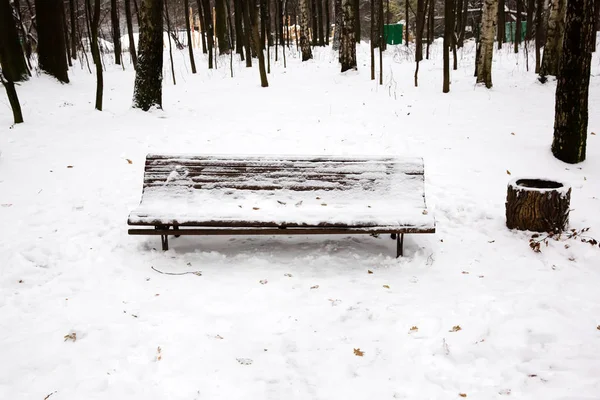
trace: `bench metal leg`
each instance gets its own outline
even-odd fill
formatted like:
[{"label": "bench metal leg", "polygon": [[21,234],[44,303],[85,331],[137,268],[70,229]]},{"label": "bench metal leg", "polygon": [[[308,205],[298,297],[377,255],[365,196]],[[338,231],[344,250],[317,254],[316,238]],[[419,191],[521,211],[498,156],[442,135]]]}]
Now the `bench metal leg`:
[{"label": "bench metal leg", "polygon": [[[161,242],[163,252],[168,250],[168,235],[161,235]],[[170,228],[167,226],[159,225],[161,226],[155,226],[155,229],[158,230],[167,230]]]},{"label": "bench metal leg", "polygon": [[[174,231],[179,231],[179,227],[178,225],[174,225],[173,228]],[[173,236],[176,238],[180,237],[180,235],[176,234]]]},{"label": "bench metal leg", "polygon": [[397,245],[397,258],[401,256],[403,256],[403,247],[404,233],[400,234],[398,234],[396,235]]}]

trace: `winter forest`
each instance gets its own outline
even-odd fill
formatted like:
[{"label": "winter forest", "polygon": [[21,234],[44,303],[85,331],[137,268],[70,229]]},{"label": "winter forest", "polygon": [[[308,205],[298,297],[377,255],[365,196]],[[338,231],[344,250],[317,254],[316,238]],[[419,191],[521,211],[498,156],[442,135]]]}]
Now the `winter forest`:
[{"label": "winter forest", "polygon": [[600,391],[600,61],[600,0],[0,0],[0,307],[0,399],[406,399],[598,399]]}]

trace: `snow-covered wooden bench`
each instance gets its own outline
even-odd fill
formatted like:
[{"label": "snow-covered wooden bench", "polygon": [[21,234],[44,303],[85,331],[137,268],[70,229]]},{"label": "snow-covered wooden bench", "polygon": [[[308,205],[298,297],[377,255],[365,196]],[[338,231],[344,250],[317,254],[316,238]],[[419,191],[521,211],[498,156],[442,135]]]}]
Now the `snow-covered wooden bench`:
[{"label": "snow-covered wooden bench", "polygon": [[419,158],[370,157],[268,156],[212,156],[149,154],[146,160],[141,204],[129,216],[128,225],[147,227],[129,229],[129,235],[160,235],[163,250],[168,250],[168,235],[247,235],[376,234],[390,233],[397,241],[397,256],[402,256],[404,233],[435,233],[435,220],[427,211],[424,192],[424,171],[423,160]]}]

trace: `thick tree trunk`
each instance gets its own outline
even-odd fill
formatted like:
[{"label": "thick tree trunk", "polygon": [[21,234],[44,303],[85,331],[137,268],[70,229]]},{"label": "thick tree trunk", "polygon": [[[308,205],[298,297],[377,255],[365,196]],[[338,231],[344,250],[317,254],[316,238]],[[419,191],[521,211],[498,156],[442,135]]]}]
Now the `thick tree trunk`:
[{"label": "thick tree trunk", "polygon": [[111,14],[112,34],[114,49],[115,59],[115,63],[119,65],[121,64],[121,52],[122,54],[120,38],[121,34],[120,35],[119,13],[117,0],[111,0]]},{"label": "thick tree trunk", "polygon": [[259,27],[259,20],[258,16],[260,12],[260,3],[256,0],[251,0],[251,5],[252,9],[249,11],[251,12],[253,40],[254,45],[257,55],[259,63],[259,70],[261,82],[261,87],[268,87],[268,83],[266,70],[265,63],[264,54],[263,43],[260,36]]},{"label": "thick tree trunk", "polygon": [[534,179],[519,179],[509,182],[507,190],[507,197],[505,205],[506,211],[506,225],[510,229],[526,230],[540,232],[551,232],[556,233],[564,231],[568,225],[571,188],[557,182]]},{"label": "thick tree trunk", "polygon": [[320,46],[324,46],[325,42],[323,26],[324,21],[323,8],[322,0],[316,0],[317,10],[318,36],[318,45]]},{"label": "thick tree trunk", "polygon": [[310,2],[309,9],[310,7],[311,28],[310,35],[312,44],[313,46],[317,46],[318,42],[318,30],[317,15],[316,0],[310,0]]},{"label": "thick tree trunk", "polygon": [[494,40],[494,35],[497,12],[498,0],[484,0],[482,15],[482,27],[480,41],[480,54],[477,61],[477,78],[476,82],[485,84],[486,88],[492,88],[492,64]]},{"label": "thick tree trunk", "polygon": [[351,69],[356,70],[357,68],[356,53],[356,31],[354,28],[354,24],[356,20],[354,5],[355,4],[353,0],[343,0],[343,24],[341,36],[341,48],[340,52],[341,72],[344,72]]},{"label": "thick tree trunk", "polygon": [[[208,51],[207,46],[207,32],[204,15],[203,8],[202,0],[196,0],[200,25],[201,38],[202,42],[202,48],[203,54],[207,54]],[[242,1],[240,0],[235,0],[238,1]]]},{"label": "thick tree trunk", "polygon": [[133,101],[133,107],[147,111],[153,107],[162,108],[162,79],[163,57],[163,0],[142,0],[140,12],[140,28],[139,51],[138,66],[136,73]]},{"label": "thick tree trunk", "polygon": [[70,40],[68,31],[67,20],[66,11],[64,5],[65,4],[61,2],[61,8],[63,27],[64,34],[66,55],[67,59],[68,67],[72,67],[72,62],[70,48]]},{"label": "thick tree trunk", "polygon": [[22,123],[24,122],[21,108],[17,93],[15,87],[14,82],[9,80],[5,80],[3,76],[1,69],[0,71],[0,82],[5,88],[13,113],[13,119],[15,124]]},{"label": "thick tree trunk", "polygon": [[532,39],[533,35],[533,19],[535,8],[535,4],[536,0],[527,0],[527,8],[526,29],[526,33],[525,37],[526,41],[530,41]]},{"label": "thick tree trunk", "polygon": [[220,54],[228,54],[230,49],[229,42],[227,27],[227,18],[226,14],[224,1],[228,0],[215,0],[216,26],[216,32],[218,41],[219,51]]},{"label": "thick tree trunk", "polygon": [[565,22],[566,6],[567,0],[553,0],[550,4],[546,41],[543,52],[542,63],[540,70],[540,81],[544,84],[548,75],[557,76],[563,45],[563,39],[565,28]]},{"label": "thick tree trunk", "polygon": [[564,40],[557,78],[554,133],[554,139],[552,145],[552,151],[555,157],[567,163],[578,163],[584,161],[586,157],[586,145],[588,122],[588,100],[592,53],[592,44],[596,35],[594,23],[594,0],[569,0],[567,6]]},{"label": "thick tree trunk", "polygon": [[242,61],[244,61],[244,57],[243,36],[244,34],[242,28],[242,15],[243,13],[241,4],[241,0],[234,0],[234,19],[236,38],[236,53],[240,55]]},{"label": "thick tree trunk", "polygon": [[133,27],[131,10],[130,5],[130,0],[125,0],[125,5],[126,19],[128,34],[129,46],[129,50],[134,69],[137,67],[137,57],[135,45]]},{"label": "thick tree trunk", "polygon": [[361,39],[361,27],[360,6],[360,0],[353,0],[352,8],[354,13],[354,27],[356,34],[356,43],[360,43]]},{"label": "thick tree trunk", "polygon": [[36,0],[36,18],[38,34],[38,52],[39,66],[41,70],[57,78],[60,82],[69,83],[66,53],[66,47],[62,16],[61,0]]},{"label": "thick tree trunk", "polygon": [[306,61],[312,58],[312,52],[309,39],[309,17],[308,0],[300,0],[301,13],[300,18],[300,46],[302,53],[302,61]]},{"label": "thick tree trunk", "polygon": [[186,29],[188,41],[188,47],[191,66],[192,72],[194,75],[196,72],[196,68],[193,51],[191,32],[190,21],[190,13],[189,0],[184,0],[185,15],[185,19]]},{"label": "thick tree trunk", "polygon": [[497,38],[496,38],[498,45],[498,49],[501,49],[503,44],[505,41],[506,30],[505,27],[505,0],[498,0],[497,11]]},{"label": "thick tree trunk", "polygon": [[334,11],[335,25],[333,41],[333,50],[339,50],[340,44],[341,29],[343,24],[342,7],[341,8],[342,0],[334,0]]},{"label": "thick tree trunk", "polygon": [[29,76],[29,72],[27,66],[19,40],[18,34],[12,12],[12,8],[8,0],[0,0],[0,64],[2,67],[3,74],[9,83],[27,80]]}]

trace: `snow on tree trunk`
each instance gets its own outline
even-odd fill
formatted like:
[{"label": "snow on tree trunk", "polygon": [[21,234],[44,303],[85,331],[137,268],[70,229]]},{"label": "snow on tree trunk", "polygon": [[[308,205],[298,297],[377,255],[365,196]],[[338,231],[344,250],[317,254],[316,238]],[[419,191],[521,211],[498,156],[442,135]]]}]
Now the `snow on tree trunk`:
[{"label": "snow on tree trunk", "polygon": [[563,47],[563,40],[565,28],[565,22],[566,6],[567,0],[552,0],[550,5],[546,41],[543,52],[542,63],[540,70],[540,77],[542,82],[546,82],[546,75],[556,76],[558,72],[561,58],[561,54]]},{"label": "snow on tree trunk", "polygon": [[0,0],[0,65],[4,75],[8,82],[14,82],[27,80],[29,76],[27,67],[20,43],[14,19],[13,20],[12,8],[9,3],[9,0]]},{"label": "snow on tree trunk", "polygon": [[39,67],[43,71],[53,76],[63,83],[69,83],[64,30],[62,7],[61,0],[36,0],[35,3],[37,28],[38,34],[38,49]]},{"label": "snow on tree trunk", "polygon": [[488,88],[492,88],[492,64],[494,41],[494,36],[496,23],[498,0],[484,0],[482,15],[482,25],[480,41],[480,55],[477,61],[478,65],[477,70],[477,83],[483,83]]},{"label": "snow on tree trunk", "polygon": [[586,144],[588,121],[588,99],[593,43],[596,35],[594,23],[594,0],[569,0],[567,6],[564,39],[558,73],[557,80],[555,112],[554,139],[552,145],[552,151],[555,157],[567,163],[578,163],[584,161],[586,157]]},{"label": "snow on tree trunk", "polygon": [[354,25],[355,19],[355,12],[353,0],[343,0],[343,23],[341,35],[341,51],[340,56],[341,68],[341,72],[344,72],[348,70],[357,68],[356,53],[356,33]]},{"label": "snow on tree trunk", "polygon": [[343,22],[342,15],[342,8],[341,6],[342,0],[334,0],[334,11],[335,25],[333,41],[333,50],[339,50],[340,44],[340,40],[341,30]]},{"label": "snow on tree trunk", "polygon": [[163,56],[163,0],[142,0],[140,10],[140,33],[138,55],[138,65],[136,72],[133,101],[133,107],[147,111],[154,106],[162,108],[162,78]]},{"label": "snow on tree trunk", "polygon": [[309,39],[309,7],[308,0],[300,0],[301,13],[300,18],[300,44],[302,55],[302,61],[306,61],[312,58],[312,52]]}]

